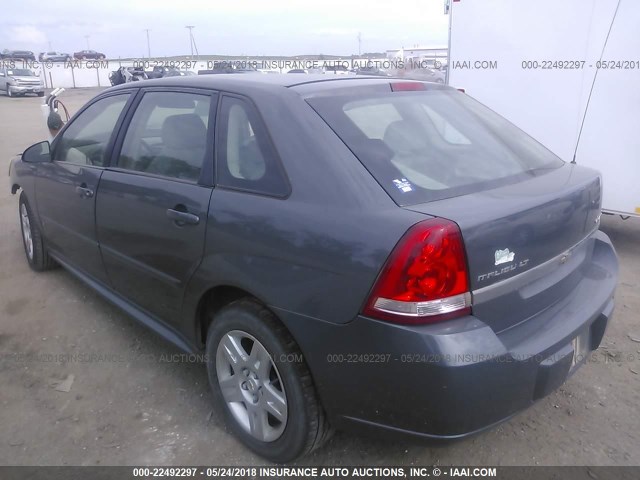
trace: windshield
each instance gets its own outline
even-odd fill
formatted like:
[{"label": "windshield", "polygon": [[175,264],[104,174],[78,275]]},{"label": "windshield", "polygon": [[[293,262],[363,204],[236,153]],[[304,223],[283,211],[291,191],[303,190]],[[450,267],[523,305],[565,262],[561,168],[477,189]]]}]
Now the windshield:
[{"label": "windshield", "polygon": [[467,95],[450,88],[422,91],[393,92],[367,95],[318,96],[306,100],[339,136],[396,202],[400,205],[410,205],[484,190],[526,179],[563,165],[563,161],[509,122]]},{"label": "windshield", "polygon": [[9,76],[35,76],[33,72],[31,70],[25,69],[14,69],[12,70],[8,70],[8,72],[7,72]]}]

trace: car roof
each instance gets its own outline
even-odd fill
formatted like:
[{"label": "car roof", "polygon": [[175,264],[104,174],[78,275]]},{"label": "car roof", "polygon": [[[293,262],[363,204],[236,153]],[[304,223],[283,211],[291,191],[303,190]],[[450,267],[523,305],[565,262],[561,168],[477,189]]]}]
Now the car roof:
[{"label": "car roof", "polygon": [[[306,95],[319,91],[328,91],[336,89],[378,86],[388,84],[392,81],[421,81],[400,78],[371,76],[338,76],[323,74],[277,74],[248,73],[244,74],[210,74],[191,76],[185,76],[146,80],[142,83],[133,84],[129,83],[114,87],[110,90],[131,88],[132,86],[139,87],[187,87],[229,91],[248,94],[258,91],[268,91],[275,94],[279,91],[283,93],[287,90],[296,90]],[[421,82],[434,87],[438,85],[425,82]],[[439,85],[437,88],[450,88]]]}]

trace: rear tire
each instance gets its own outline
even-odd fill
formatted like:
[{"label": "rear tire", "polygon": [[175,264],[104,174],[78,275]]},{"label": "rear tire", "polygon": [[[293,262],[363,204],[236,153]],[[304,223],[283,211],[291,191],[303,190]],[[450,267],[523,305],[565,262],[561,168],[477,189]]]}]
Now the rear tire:
[{"label": "rear tire", "polygon": [[43,271],[51,269],[57,266],[56,262],[50,257],[45,247],[44,240],[25,193],[23,191],[20,196],[19,203],[19,212],[22,238],[26,257],[30,267],[35,271]]},{"label": "rear tire", "polygon": [[289,462],[318,448],[330,437],[331,431],[318,397],[309,370],[295,341],[271,311],[256,301],[246,298],[231,303],[215,315],[208,333],[206,346],[208,374],[215,401],[229,428],[251,450],[272,462],[281,463]]}]

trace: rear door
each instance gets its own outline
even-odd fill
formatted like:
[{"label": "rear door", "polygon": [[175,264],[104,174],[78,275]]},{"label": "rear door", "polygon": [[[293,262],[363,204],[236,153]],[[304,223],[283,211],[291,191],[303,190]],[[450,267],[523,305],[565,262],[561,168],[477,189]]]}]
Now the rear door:
[{"label": "rear door", "polygon": [[103,174],[97,198],[96,217],[98,235],[105,266],[113,286],[122,295],[156,317],[168,322],[178,321],[185,286],[201,260],[204,248],[206,220],[213,182],[213,113],[217,96],[208,91],[190,90],[168,90],[148,89],[128,117],[128,126],[119,139],[110,168]]},{"label": "rear door", "polygon": [[129,92],[121,92],[98,100],[84,109],[56,138],[52,145],[52,162],[39,165],[36,181],[36,201],[48,247],[55,251],[75,267],[101,281],[106,280],[96,237],[95,224],[95,196],[104,167],[117,131],[117,126],[123,117],[127,104],[133,95]]}]

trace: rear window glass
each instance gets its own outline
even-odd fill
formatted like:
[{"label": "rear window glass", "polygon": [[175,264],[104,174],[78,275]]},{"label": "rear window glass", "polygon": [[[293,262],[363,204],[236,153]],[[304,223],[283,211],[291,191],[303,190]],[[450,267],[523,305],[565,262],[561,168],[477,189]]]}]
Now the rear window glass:
[{"label": "rear window glass", "polygon": [[439,89],[430,91],[393,92],[374,95],[355,95],[321,96],[306,99],[309,103],[353,152],[394,200],[400,205],[410,205],[485,190],[539,175],[563,165],[563,161],[502,117],[468,96],[453,89]]}]

